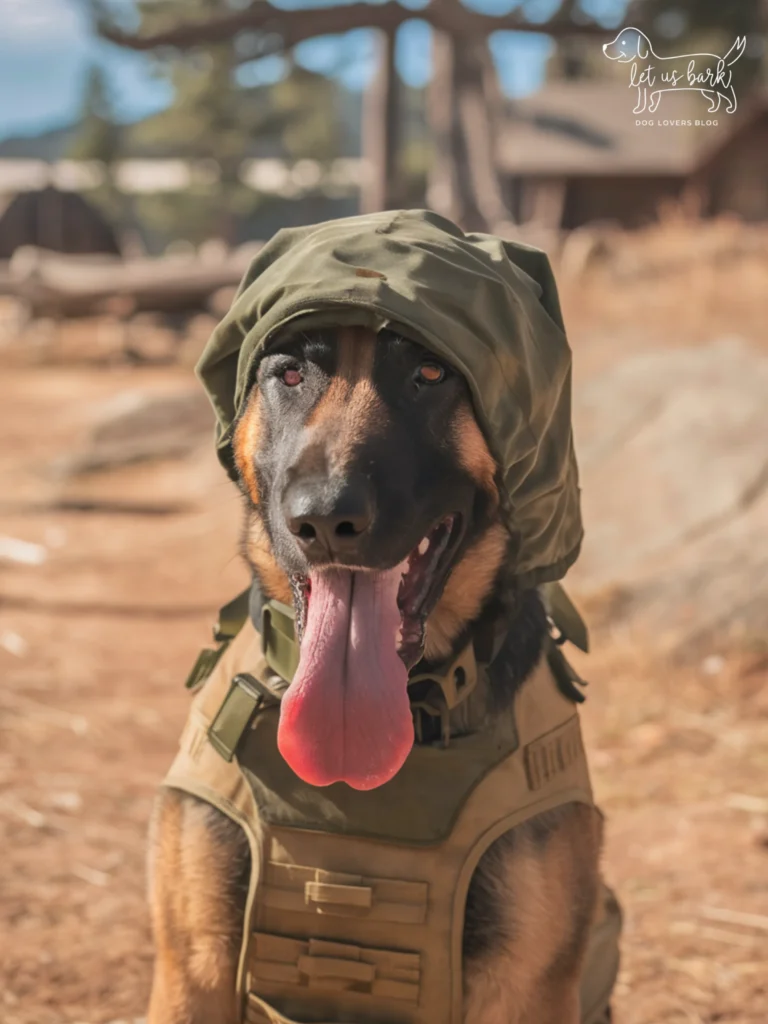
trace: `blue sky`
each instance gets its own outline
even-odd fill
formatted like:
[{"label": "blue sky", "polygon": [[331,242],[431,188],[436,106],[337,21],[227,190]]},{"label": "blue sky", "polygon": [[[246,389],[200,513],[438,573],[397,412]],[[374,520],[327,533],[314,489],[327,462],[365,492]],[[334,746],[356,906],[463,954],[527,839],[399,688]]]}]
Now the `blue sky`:
[{"label": "blue sky", "polygon": [[[0,138],[18,134],[29,134],[77,119],[88,69],[95,61],[107,70],[119,117],[133,121],[165,107],[171,98],[167,85],[153,76],[146,56],[124,51],[94,39],[82,0],[0,0]],[[341,36],[308,41],[296,49],[299,62],[319,72],[335,74],[351,88],[363,88],[372,70],[373,39],[368,31],[360,30]],[[491,40],[503,88],[509,94],[523,94],[539,87],[552,43],[545,35],[533,34],[497,33]],[[415,20],[406,24],[399,34],[397,54],[399,71],[410,84],[423,85],[430,75],[430,30],[426,23],[418,20],[418,9],[424,6],[423,0],[403,0],[414,9]],[[608,24],[619,24],[625,0],[582,0],[582,6]],[[270,81],[281,74],[282,63],[275,57],[243,70],[244,81]],[[527,0],[526,9],[531,20],[545,20],[558,7],[558,0]],[[465,0],[466,5],[493,12],[510,11],[520,0]],[[326,0],[276,0],[282,7],[322,6]]]}]

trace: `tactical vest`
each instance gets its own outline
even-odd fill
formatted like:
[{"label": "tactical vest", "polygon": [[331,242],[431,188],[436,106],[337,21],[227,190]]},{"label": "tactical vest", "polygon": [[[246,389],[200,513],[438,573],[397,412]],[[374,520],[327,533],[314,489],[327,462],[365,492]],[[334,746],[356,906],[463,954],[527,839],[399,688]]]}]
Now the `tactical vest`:
[{"label": "tactical vest", "polygon": [[[471,644],[441,673],[410,678],[416,742],[400,773],[375,791],[358,792],[341,783],[323,788],[310,787],[295,776],[276,749],[280,697],[296,667],[290,608],[268,601],[263,610],[261,637],[250,620],[223,623],[216,634],[224,646],[202,655],[190,679],[197,692],[177,755],[164,784],[208,801],[243,828],[250,844],[252,867],[237,980],[242,1023],[265,1024],[462,1024],[462,939],[465,903],[470,879],[482,855],[501,834],[541,812],[573,801],[593,805],[572,680],[577,678],[553,643],[519,691],[509,712],[490,717],[486,715],[487,679]],[[618,968],[619,908],[609,890],[603,889],[581,987],[582,1024],[601,1024],[609,1019],[608,1004]],[[428,722],[439,723],[440,740],[425,742]]]}]

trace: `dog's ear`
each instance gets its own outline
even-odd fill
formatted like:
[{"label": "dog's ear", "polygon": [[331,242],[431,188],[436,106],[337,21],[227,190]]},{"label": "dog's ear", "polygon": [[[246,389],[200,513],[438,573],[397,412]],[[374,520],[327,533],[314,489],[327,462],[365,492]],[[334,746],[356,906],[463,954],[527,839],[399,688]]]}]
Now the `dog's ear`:
[{"label": "dog's ear", "polygon": [[[651,48],[649,39],[644,33],[636,29],[634,29],[637,36],[637,55],[640,60],[647,60],[651,53]],[[645,48],[645,52],[643,52],[643,48]]]}]

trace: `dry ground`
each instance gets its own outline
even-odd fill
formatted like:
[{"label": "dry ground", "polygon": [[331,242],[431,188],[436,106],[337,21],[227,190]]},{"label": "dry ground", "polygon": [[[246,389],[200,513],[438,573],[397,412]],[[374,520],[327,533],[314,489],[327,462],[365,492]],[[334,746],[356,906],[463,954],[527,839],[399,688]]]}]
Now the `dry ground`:
[{"label": "dry ground", "polygon": [[[0,533],[43,544],[50,554],[42,566],[0,566],[0,826],[3,869],[0,881],[0,1020],[5,1024],[100,1024],[143,1016],[148,991],[151,952],[144,901],[145,834],[153,791],[170,761],[189,703],[182,682],[198,649],[208,641],[213,612],[245,579],[236,557],[238,500],[210,454],[98,476],[72,486],[52,481],[45,467],[81,442],[99,404],[127,389],[171,390],[186,386],[189,371],[74,365],[25,365],[26,359],[8,358],[0,372]],[[616,997],[617,1024],[763,1024],[768,1018],[768,662],[765,648],[709,650],[693,661],[661,660],[651,638],[614,625],[594,636],[596,654],[578,664],[592,681],[584,714],[596,790],[607,817],[606,874],[620,895],[626,913],[623,968]],[[52,501],[84,497],[112,502],[110,511],[80,512],[51,508]],[[189,510],[162,514],[169,501],[189,503]],[[584,305],[572,312],[577,325],[588,320]],[[147,507],[123,513],[116,506],[129,502]]]}]

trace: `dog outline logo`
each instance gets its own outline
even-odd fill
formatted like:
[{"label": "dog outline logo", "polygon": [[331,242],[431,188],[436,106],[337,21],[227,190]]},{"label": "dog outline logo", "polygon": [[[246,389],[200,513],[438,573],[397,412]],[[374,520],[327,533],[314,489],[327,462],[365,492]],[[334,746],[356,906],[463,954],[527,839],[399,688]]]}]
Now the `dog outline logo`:
[{"label": "dog outline logo", "polygon": [[658,107],[663,93],[674,91],[699,91],[709,103],[708,113],[718,112],[722,99],[726,99],[726,113],[733,113],[738,105],[732,82],[732,66],[745,52],[746,36],[738,36],[725,56],[707,53],[693,53],[662,57],[656,54],[647,35],[636,27],[628,27],[621,30],[613,41],[602,46],[603,52],[608,59],[622,63],[631,63],[629,88],[637,87],[638,95],[634,113],[648,112],[653,114]]}]

